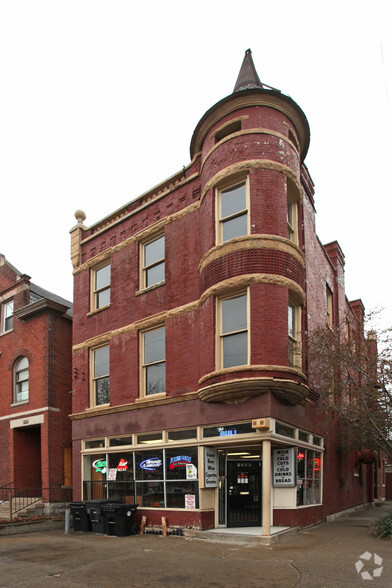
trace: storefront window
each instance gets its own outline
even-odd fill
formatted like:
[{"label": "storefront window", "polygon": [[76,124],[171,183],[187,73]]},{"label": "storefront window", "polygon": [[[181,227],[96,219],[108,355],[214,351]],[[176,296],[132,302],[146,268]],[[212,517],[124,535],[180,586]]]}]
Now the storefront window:
[{"label": "storefront window", "polygon": [[161,432],[159,433],[155,433],[139,435],[137,437],[137,443],[140,444],[150,443],[154,443],[162,441],[162,434]]},{"label": "storefront window", "polygon": [[132,436],[128,436],[130,437],[109,438],[109,446],[112,447],[123,446],[128,445],[132,445]]},{"label": "storefront window", "polygon": [[196,439],[197,435],[197,430],[195,429],[186,429],[188,430],[170,431],[168,433],[168,441],[174,441],[190,439]]},{"label": "storefront window", "polygon": [[163,454],[162,450],[154,450],[150,451],[139,451],[135,452],[135,476],[136,480],[146,481],[157,480],[163,480]]},{"label": "storefront window", "polygon": [[168,508],[184,508],[190,496],[193,504],[194,504],[193,508],[198,508],[198,481],[175,481],[166,483],[166,500]]},{"label": "storefront window", "polygon": [[301,506],[315,504],[319,504],[321,501],[321,454],[318,452],[300,448],[297,454],[297,506]]},{"label": "storefront window", "polygon": [[276,422],[275,432],[280,435],[292,438],[295,438],[295,431],[296,430],[291,427],[278,422]]},{"label": "storefront window", "polygon": [[135,479],[142,481],[136,483],[136,501],[139,506],[148,507],[165,507],[164,492],[164,483],[163,454],[163,450],[153,450],[151,451],[139,451],[135,452]]},{"label": "storefront window", "polygon": [[162,450],[144,450],[84,456],[84,471],[83,496],[85,500],[101,498],[107,498],[129,504],[137,503],[141,507],[194,508],[199,508],[198,485],[198,452],[196,447],[185,447]]},{"label": "storefront window", "polygon": [[298,434],[298,438],[300,441],[309,442],[309,434],[303,431],[299,430]]},{"label": "storefront window", "polygon": [[314,435],[313,436],[313,444],[321,447],[322,443],[322,438],[318,436]]},{"label": "storefront window", "polygon": [[133,452],[125,453],[108,454],[108,460],[107,483],[107,492],[108,498],[115,500],[119,500],[124,503],[128,504],[132,504],[135,502],[134,497],[134,480],[133,457]]},{"label": "storefront window", "polygon": [[137,504],[141,507],[165,507],[164,494],[164,481],[153,481],[151,482],[136,482],[136,500]]},{"label": "storefront window", "polygon": [[133,456],[132,451],[128,453],[117,453],[108,455],[108,480],[114,480],[125,481],[134,479],[133,462]]},{"label": "storefront window", "polygon": [[91,449],[95,448],[104,447],[105,446],[105,442],[104,439],[101,439],[97,440],[93,440],[85,441],[85,449]]},{"label": "storefront window", "polygon": [[166,452],[166,480],[182,480],[197,479],[197,448],[195,447],[184,449],[185,448],[167,449]]},{"label": "storefront window", "polygon": [[89,455],[84,457],[84,486],[83,495],[85,500],[90,500],[107,498],[107,486],[106,481],[107,463],[105,454],[98,454],[94,455]]}]

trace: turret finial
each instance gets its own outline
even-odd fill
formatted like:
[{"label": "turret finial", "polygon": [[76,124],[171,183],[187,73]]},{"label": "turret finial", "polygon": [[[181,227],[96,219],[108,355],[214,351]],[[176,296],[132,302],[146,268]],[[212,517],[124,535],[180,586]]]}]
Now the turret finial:
[{"label": "turret finial", "polygon": [[254,65],[251,49],[247,49],[244,58],[233,92],[251,89],[263,89],[263,85],[260,80]]}]

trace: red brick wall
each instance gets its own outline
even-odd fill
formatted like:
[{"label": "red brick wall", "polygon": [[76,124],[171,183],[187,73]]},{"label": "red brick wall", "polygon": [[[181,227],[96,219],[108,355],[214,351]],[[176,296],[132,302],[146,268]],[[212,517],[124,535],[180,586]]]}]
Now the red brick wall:
[{"label": "red brick wall", "polygon": [[317,524],[323,521],[323,510],[321,506],[316,506],[312,507],[309,507],[297,509],[273,509],[273,524],[278,526],[299,527],[305,527]]},{"label": "red brick wall", "polygon": [[[345,299],[343,258],[334,244],[324,249],[315,232],[313,185],[306,168],[302,165],[304,200],[298,207],[299,244],[306,257],[305,270],[295,256],[286,252],[288,246],[274,249],[253,249],[248,247],[215,258],[199,272],[199,265],[204,255],[216,246],[214,182],[232,165],[249,175],[251,235],[264,234],[287,238],[287,176],[278,170],[284,165],[300,180],[301,164],[297,150],[284,138],[289,136],[288,126],[295,130],[292,122],[279,109],[255,106],[242,108],[215,121],[205,138],[201,153],[183,174],[188,177],[200,169],[200,175],[187,184],[169,187],[165,184],[159,194],[150,193],[150,205],[145,197],[127,206],[123,220],[82,244],[82,263],[135,235],[143,229],[198,202],[203,194],[199,207],[182,216],[171,216],[165,227],[166,283],[148,292],[139,292],[139,244],[134,242],[120,250],[112,249],[111,261],[112,275],[110,308],[90,316],[90,270],[85,268],[75,274],[74,344],[88,343],[90,339],[133,324],[144,318],[169,312],[166,322],[166,363],[167,397],[176,397],[196,390],[200,387],[226,380],[266,376],[301,381],[301,375],[288,372],[288,335],[287,314],[290,280],[305,291],[306,297],[302,315],[304,333],[326,323],[326,284],[333,290],[337,321],[351,310]],[[227,422],[269,416],[321,435],[327,432],[314,404],[289,406],[280,402],[269,392],[237,405],[206,403],[196,400],[141,409],[135,402],[139,393],[139,332],[130,328],[128,333],[116,334],[110,340],[111,406],[133,403],[132,410],[73,421],[74,449],[79,452],[81,439],[118,434]],[[216,370],[216,295],[225,293],[225,283],[233,289],[232,277],[240,288],[250,287],[250,360],[253,365],[276,365],[274,373],[247,369],[219,374],[199,384],[199,379]],[[275,513],[305,525],[318,521],[321,517],[363,500],[364,489],[360,479],[354,476],[356,466],[349,455],[339,453],[337,431],[332,428],[326,438],[324,466],[324,508],[303,509],[294,515]],[[82,412],[89,406],[89,355],[87,349],[81,348],[74,351],[73,413]],[[225,123],[242,115],[242,130],[258,128],[262,131],[239,135],[215,144],[214,132]],[[75,499],[79,497],[81,476],[80,461],[78,456],[74,461]],[[259,283],[260,279],[246,278],[241,285],[241,275],[273,275],[278,283]],[[170,312],[192,303],[192,309],[174,314]],[[86,230],[85,237],[92,237],[102,226]],[[211,295],[206,299],[201,297],[206,291]]]},{"label": "red brick wall", "polygon": [[[22,321],[14,315],[13,330],[1,336],[0,387],[0,436],[2,443],[2,458],[0,462],[0,485],[13,481],[23,486],[41,483],[45,486],[62,484],[64,471],[63,455],[64,447],[71,444],[71,422],[69,418],[72,404],[71,388],[72,322],[53,311],[46,309]],[[26,356],[29,361],[29,399],[28,403],[14,404],[13,379],[14,362],[21,356]],[[34,417],[42,415],[44,422],[32,427],[26,426],[10,429],[10,421],[13,419]],[[6,264],[0,267],[0,280],[2,287],[15,288],[15,282],[9,281],[16,278]],[[27,304],[29,299],[29,282],[25,280],[25,289],[14,296],[14,310],[16,311]]]}]

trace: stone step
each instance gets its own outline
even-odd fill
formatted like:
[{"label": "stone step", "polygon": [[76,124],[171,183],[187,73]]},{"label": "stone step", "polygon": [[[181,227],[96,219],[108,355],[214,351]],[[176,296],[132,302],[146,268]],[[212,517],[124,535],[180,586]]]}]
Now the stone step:
[{"label": "stone step", "polygon": [[[41,499],[31,504],[26,504],[26,506],[14,513],[14,517],[27,517],[40,516],[43,514],[44,506]],[[0,505],[0,519],[3,518],[9,519],[10,512],[9,501],[3,501]]]}]

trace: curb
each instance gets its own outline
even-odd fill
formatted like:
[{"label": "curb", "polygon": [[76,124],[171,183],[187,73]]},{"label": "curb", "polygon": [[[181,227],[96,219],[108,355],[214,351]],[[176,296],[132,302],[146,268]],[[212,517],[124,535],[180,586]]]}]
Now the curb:
[{"label": "curb", "polygon": [[53,530],[64,529],[65,523],[63,519],[61,520],[44,520],[30,521],[7,523],[0,525],[0,536],[4,536],[17,534],[49,531]]}]

